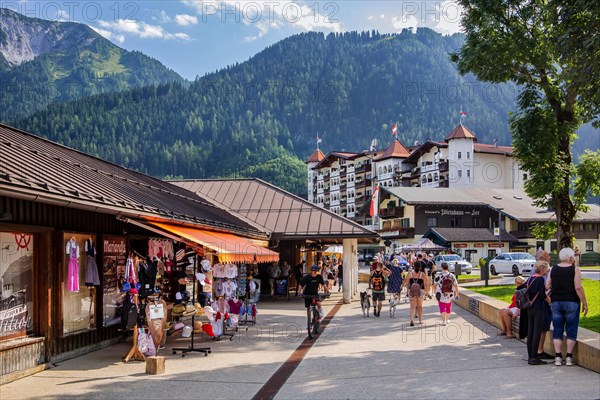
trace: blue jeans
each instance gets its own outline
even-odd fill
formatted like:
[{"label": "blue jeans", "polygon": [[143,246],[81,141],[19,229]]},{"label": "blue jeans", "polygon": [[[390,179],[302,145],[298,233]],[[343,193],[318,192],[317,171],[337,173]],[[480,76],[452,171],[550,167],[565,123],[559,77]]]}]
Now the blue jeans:
[{"label": "blue jeans", "polygon": [[579,302],[564,301],[556,301],[551,303],[553,327],[553,339],[562,340],[564,332],[566,329],[567,339],[576,340],[579,322],[580,304]]}]

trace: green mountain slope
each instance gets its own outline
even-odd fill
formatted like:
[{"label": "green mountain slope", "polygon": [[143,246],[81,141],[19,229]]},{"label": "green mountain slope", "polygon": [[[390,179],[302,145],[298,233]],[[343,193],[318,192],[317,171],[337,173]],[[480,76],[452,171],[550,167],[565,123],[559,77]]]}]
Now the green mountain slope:
[{"label": "green mountain slope", "polygon": [[399,137],[407,146],[426,139],[441,140],[459,121],[458,112],[468,111],[467,124],[482,142],[510,143],[507,120],[508,113],[514,106],[514,89],[509,85],[494,85],[479,83],[471,76],[461,77],[447,55],[460,46],[464,37],[460,35],[445,37],[427,29],[421,29],[414,33],[407,31],[397,35],[381,35],[373,33],[353,33],[337,34],[307,33],[288,38],[266,49],[248,61],[200,78],[188,86],[175,83],[95,96],[64,104],[54,105],[25,119],[11,121],[14,125],[129,167],[158,176],[204,177],[259,175],[278,185],[299,194],[306,193],[306,169],[298,159],[303,159],[313,150],[317,131],[323,138],[321,149],[357,151],[366,149],[373,138],[380,139],[380,148],[389,144],[391,124],[398,122]]},{"label": "green mountain slope", "polygon": [[132,88],[175,81],[184,82],[180,76],[157,61],[138,52],[129,52],[118,47],[83,24],[49,21],[26,17],[7,9],[0,9],[0,88],[0,120],[4,121],[24,116],[43,109],[49,104],[69,101],[101,93],[126,90]]}]

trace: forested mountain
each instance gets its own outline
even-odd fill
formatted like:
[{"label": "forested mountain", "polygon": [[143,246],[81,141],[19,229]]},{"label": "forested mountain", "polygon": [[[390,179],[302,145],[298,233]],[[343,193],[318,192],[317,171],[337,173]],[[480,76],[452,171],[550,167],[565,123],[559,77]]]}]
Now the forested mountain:
[{"label": "forested mountain", "polygon": [[183,83],[183,78],[157,61],[139,52],[131,52],[121,49],[85,25],[76,23],[50,21],[27,17],[4,8],[0,8],[0,98],[0,120],[4,121],[26,116],[36,111],[41,110],[51,103],[64,102],[101,93],[126,90],[132,88],[175,81]]},{"label": "forested mountain", "polygon": [[385,147],[391,141],[390,124],[398,123],[399,138],[407,145],[427,139],[440,140],[458,124],[460,110],[468,113],[466,123],[482,143],[498,139],[498,144],[510,144],[507,116],[514,106],[514,86],[479,83],[471,76],[461,77],[447,56],[463,43],[463,35],[443,36],[428,29],[420,29],[415,33],[408,31],[395,35],[382,35],[374,32],[337,34],[307,33],[288,38],[264,50],[249,60],[198,79],[188,86],[172,83],[95,96],[64,104],[53,105],[25,119],[12,120],[11,124],[117,163],[157,176],[174,176],[192,178],[257,175],[298,194],[306,193],[306,170],[302,161],[313,150],[317,133],[324,138],[321,149],[357,151],[365,150],[373,138],[380,138],[380,147]]}]

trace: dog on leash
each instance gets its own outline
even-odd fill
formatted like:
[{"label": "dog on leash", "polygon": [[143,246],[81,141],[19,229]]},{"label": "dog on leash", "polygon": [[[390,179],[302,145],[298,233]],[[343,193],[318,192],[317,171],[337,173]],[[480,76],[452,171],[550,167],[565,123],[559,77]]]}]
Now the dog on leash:
[{"label": "dog on leash", "polygon": [[370,300],[371,296],[368,292],[369,291],[363,291],[365,292],[360,292],[360,298],[362,311],[363,313],[363,317],[369,317],[369,311],[371,304]]},{"label": "dog on leash", "polygon": [[389,300],[390,314],[390,318],[395,318],[396,307],[399,303],[400,305],[400,300],[397,294],[392,294],[390,299]]}]

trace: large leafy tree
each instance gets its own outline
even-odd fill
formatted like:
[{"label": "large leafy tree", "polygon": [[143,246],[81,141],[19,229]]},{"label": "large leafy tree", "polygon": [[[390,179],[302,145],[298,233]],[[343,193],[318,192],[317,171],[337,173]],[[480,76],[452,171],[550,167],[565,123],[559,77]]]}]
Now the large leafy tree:
[{"label": "large leafy tree", "polygon": [[[589,182],[590,175],[577,177],[578,172],[587,173],[589,169],[576,169],[573,163],[571,149],[577,128],[589,120],[599,124],[598,114],[600,99],[600,1],[568,0],[458,0],[464,10],[462,25],[466,35],[465,45],[451,57],[463,74],[471,72],[481,80],[491,82],[516,82],[522,90],[519,96],[519,111],[511,116],[511,130],[516,157],[529,174],[525,189],[538,205],[554,206],[560,247],[572,246],[574,238],[572,224],[578,210],[584,206],[580,198],[572,198],[570,191],[574,182]],[[592,164],[596,153],[589,156],[588,164]]]}]

